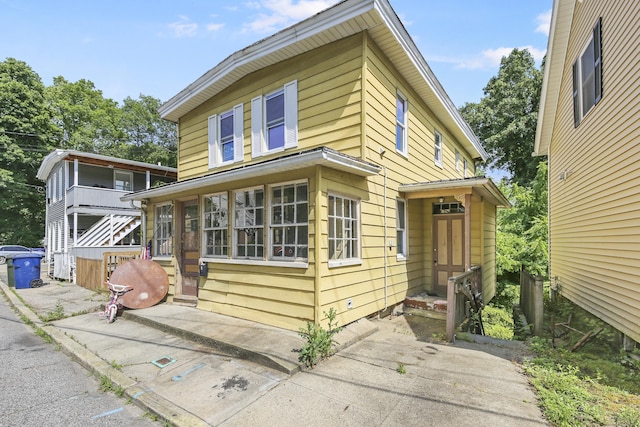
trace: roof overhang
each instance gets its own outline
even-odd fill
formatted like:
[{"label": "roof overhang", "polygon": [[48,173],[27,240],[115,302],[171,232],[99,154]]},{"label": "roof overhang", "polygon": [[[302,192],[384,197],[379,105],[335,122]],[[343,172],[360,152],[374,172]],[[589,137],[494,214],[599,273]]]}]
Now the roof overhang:
[{"label": "roof overhang", "polygon": [[485,200],[498,207],[507,208],[511,207],[511,204],[491,179],[484,177],[474,177],[470,178],[446,180],[422,183],[405,184],[399,185],[399,191],[405,194],[406,199],[414,199],[444,197],[451,195],[458,196],[466,194],[476,195],[481,197]]},{"label": "roof overhang", "polygon": [[69,150],[57,149],[48,154],[43,160],[37,173],[36,177],[42,181],[46,181],[54,167],[60,162],[64,160],[71,161],[77,159],[80,163],[85,163],[137,171],[147,171],[159,175],[177,177],[177,169],[170,167],[142,162],[119,158],[92,153],[88,153],[75,150]]},{"label": "roof overhang", "polygon": [[169,100],[158,109],[164,119],[176,122],[183,116],[242,78],[256,71],[352,35],[366,31],[407,81],[455,138],[459,140],[472,157],[486,160],[487,154],[478,139],[444,90],[387,0],[345,0],[305,20],[232,54]]},{"label": "roof overhang", "polygon": [[186,191],[201,189],[209,186],[227,183],[242,179],[257,178],[271,174],[318,166],[322,166],[364,177],[378,174],[381,170],[380,166],[343,154],[325,147],[303,152],[271,160],[209,175],[177,182],[158,187],[129,194],[122,197],[122,201],[140,200],[177,195]]},{"label": "roof overhang", "polygon": [[533,155],[538,156],[547,155],[553,134],[564,68],[570,32],[572,24],[575,0],[554,0],[543,79]]}]

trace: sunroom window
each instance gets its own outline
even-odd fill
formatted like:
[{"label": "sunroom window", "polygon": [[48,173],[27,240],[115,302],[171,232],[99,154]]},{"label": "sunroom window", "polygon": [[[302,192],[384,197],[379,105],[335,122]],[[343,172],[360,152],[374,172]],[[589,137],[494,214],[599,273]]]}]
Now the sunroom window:
[{"label": "sunroom window", "polygon": [[308,184],[304,183],[291,183],[273,186],[271,188],[271,199],[270,203],[271,211],[270,227],[271,249],[271,257],[275,259],[281,258],[286,260],[307,259],[308,255]]}]

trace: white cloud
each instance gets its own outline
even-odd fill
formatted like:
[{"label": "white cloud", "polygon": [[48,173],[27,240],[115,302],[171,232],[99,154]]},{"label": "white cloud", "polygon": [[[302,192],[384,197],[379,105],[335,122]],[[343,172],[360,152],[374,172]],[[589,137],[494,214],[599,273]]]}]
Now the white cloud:
[{"label": "white cloud", "polygon": [[223,23],[211,23],[206,26],[208,31],[217,31],[223,28],[226,25]]},{"label": "white cloud", "polygon": [[192,37],[196,35],[198,28],[198,24],[190,22],[189,18],[185,16],[180,16],[180,20],[176,22],[171,23],[168,25],[176,37]]},{"label": "white cloud", "polygon": [[253,9],[264,10],[265,12],[260,13],[251,21],[244,25],[244,31],[262,33],[268,33],[277,31],[288,25],[298,22],[311,16],[327,8],[336,3],[336,0],[297,0],[262,0],[247,3],[248,7]]},{"label": "white cloud", "polygon": [[552,12],[551,10],[548,11],[543,13],[537,16],[536,20],[538,24],[536,28],[536,32],[542,33],[546,35],[547,37],[549,34],[550,28],[550,24]]},{"label": "white cloud", "polygon": [[[482,51],[481,55],[471,58],[458,59],[446,58],[440,62],[447,62],[456,64],[456,68],[467,69],[472,69],[494,68],[499,66],[503,57],[507,56],[512,52],[515,47],[500,47],[495,49],[489,49]],[[539,63],[543,58],[546,52],[529,45],[516,48],[521,50],[526,49],[530,52],[536,62]]]}]

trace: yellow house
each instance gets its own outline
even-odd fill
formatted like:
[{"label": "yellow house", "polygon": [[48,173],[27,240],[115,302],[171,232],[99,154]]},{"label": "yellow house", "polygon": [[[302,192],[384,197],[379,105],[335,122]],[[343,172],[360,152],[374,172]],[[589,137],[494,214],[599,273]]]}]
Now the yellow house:
[{"label": "yellow house", "polygon": [[229,56],[162,106],[160,115],[179,124],[178,182],[127,196],[123,200],[142,200],[153,259],[165,267],[170,277],[170,300],[193,303],[197,308],[295,330],[308,321],[321,322],[332,307],[337,311],[340,325],[374,314],[384,313],[410,295],[425,292],[446,296],[447,278],[478,264],[482,269],[485,302],[495,293],[495,260],[496,206],[509,204],[490,179],[475,176],[475,163],[485,158],[485,151],[442,88],[387,0],[347,0]]},{"label": "yellow house", "polygon": [[550,278],[561,294],[624,333],[626,348],[632,348],[640,339],[640,82],[640,3],[636,1],[603,2],[595,1],[555,0],[553,10],[534,154],[547,155],[549,160],[549,206]]}]

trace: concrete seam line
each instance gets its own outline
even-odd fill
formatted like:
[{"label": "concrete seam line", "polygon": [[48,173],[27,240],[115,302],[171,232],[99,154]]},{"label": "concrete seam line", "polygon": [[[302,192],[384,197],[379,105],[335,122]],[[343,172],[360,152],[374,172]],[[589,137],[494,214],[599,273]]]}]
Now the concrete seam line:
[{"label": "concrete seam line", "polygon": [[142,389],[138,386],[133,386],[125,391],[125,394],[133,400],[138,405],[153,412],[166,420],[171,422],[178,426],[187,427],[210,426],[205,421],[161,396],[151,390],[146,390]]}]

